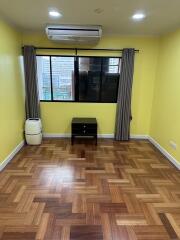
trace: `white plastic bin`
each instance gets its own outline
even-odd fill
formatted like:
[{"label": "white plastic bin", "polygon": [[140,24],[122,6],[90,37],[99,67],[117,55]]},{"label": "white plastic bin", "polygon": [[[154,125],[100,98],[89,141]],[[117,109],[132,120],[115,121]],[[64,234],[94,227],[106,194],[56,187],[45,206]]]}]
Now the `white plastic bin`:
[{"label": "white plastic bin", "polygon": [[32,145],[40,145],[42,141],[42,126],[41,119],[35,118],[30,118],[26,120],[25,125],[25,136],[27,144]]}]

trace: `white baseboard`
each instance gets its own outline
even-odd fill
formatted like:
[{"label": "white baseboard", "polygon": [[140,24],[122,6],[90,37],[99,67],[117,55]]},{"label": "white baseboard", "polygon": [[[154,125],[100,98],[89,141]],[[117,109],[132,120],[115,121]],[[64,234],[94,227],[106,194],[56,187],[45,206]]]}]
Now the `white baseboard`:
[{"label": "white baseboard", "polygon": [[[71,134],[69,133],[64,133],[66,134],[62,133],[64,134],[60,133],[44,133],[43,136],[45,138],[70,138],[71,136]],[[98,134],[98,138],[114,138],[114,134]]]},{"label": "white baseboard", "polygon": [[43,137],[46,138],[70,138],[71,136],[71,134],[69,133],[43,133]]},{"label": "white baseboard", "polygon": [[165,149],[155,140],[151,137],[149,135],[148,139],[163,155],[175,166],[179,169],[177,170],[180,170],[180,163],[176,160],[178,159],[176,159]]},{"label": "white baseboard", "polygon": [[98,134],[98,138],[104,138],[113,139],[114,138],[114,134]]},{"label": "white baseboard", "polygon": [[4,160],[1,164],[0,162],[0,170],[1,172],[4,168],[12,159],[21,149],[24,145],[24,140],[20,142],[13,150]]},{"label": "white baseboard", "polygon": [[148,140],[149,136],[147,135],[139,135],[133,134],[135,135],[131,135],[130,138],[131,139],[144,140]]},{"label": "white baseboard", "polygon": [[[66,134],[62,133],[43,133],[43,137],[48,138],[70,138],[71,136],[71,134],[69,133],[64,133]],[[131,135],[130,138],[133,139],[148,139],[148,135]],[[112,139],[114,138],[114,134],[98,134],[98,138],[111,138],[109,139],[113,138]]]}]

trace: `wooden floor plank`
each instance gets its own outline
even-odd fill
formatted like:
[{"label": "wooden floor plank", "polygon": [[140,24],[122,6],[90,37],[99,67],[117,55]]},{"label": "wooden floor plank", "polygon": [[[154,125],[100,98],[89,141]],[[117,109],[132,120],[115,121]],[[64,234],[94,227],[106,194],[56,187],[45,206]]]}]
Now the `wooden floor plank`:
[{"label": "wooden floor plank", "polygon": [[100,139],[96,147],[90,140],[79,140],[72,147],[69,139],[45,139],[41,146],[25,146],[6,167],[0,174],[0,240],[60,240],[72,240],[91,239],[98,240],[115,240],[119,239],[130,240],[161,240],[180,239],[180,172],[166,160],[148,141],[140,140],[134,140],[127,142],[120,142],[107,139]]}]

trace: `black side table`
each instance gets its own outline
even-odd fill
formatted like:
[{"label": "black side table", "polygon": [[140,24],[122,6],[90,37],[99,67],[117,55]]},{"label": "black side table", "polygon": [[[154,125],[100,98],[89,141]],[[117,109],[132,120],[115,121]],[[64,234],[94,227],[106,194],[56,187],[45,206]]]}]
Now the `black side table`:
[{"label": "black side table", "polygon": [[72,146],[74,142],[74,138],[77,136],[82,136],[82,137],[86,136],[90,136],[94,137],[97,146],[97,122],[96,118],[73,118],[72,121],[71,129],[72,133],[71,136],[71,140]]}]

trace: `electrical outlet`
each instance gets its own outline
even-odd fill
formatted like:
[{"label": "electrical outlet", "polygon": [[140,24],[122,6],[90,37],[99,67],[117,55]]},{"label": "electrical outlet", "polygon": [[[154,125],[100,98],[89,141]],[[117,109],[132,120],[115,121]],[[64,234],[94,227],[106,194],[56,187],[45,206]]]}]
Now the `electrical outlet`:
[{"label": "electrical outlet", "polygon": [[175,142],[171,141],[169,143],[171,147],[175,150],[177,149],[177,144]]}]

